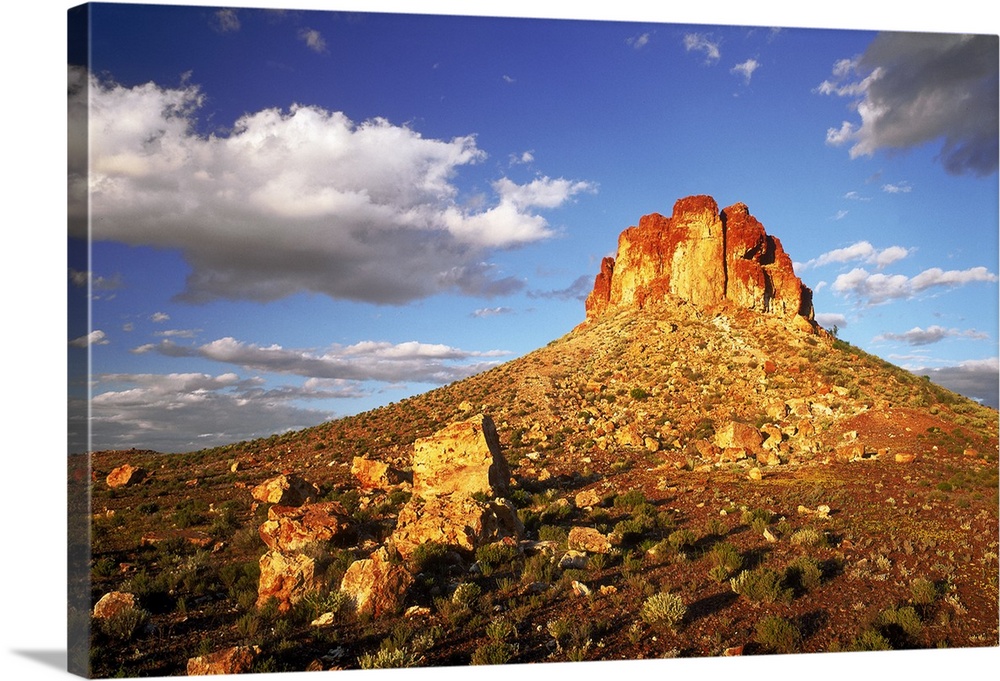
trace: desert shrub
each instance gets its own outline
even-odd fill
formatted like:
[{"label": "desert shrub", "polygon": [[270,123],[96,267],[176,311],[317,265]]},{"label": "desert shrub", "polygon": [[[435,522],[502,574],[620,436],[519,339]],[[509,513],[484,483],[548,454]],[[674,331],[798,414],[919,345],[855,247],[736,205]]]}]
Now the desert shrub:
[{"label": "desert shrub", "polygon": [[644,601],[640,611],[640,615],[643,621],[657,628],[674,629],[681,623],[687,611],[687,607],[679,596],[666,592],[660,592],[651,596]]},{"label": "desert shrub", "polygon": [[789,540],[791,544],[808,547],[825,547],[827,544],[827,539],[824,533],[814,528],[806,527],[796,531],[791,535]]},{"label": "desert shrub", "polygon": [[713,546],[709,554],[712,565],[709,574],[713,579],[722,582],[730,578],[730,576],[742,567],[743,560],[741,555],[735,546],[728,542],[721,542]]},{"label": "desert shrub", "polygon": [[768,615],[758,622],[755,630],[757,642],[766,648],[782,654],[794,653],[798,648],[801,638],[801,634],[795,625],[780,616]]},{"label": "desert shrub", "polygon": [[641,490],[634,489],[627,492],[617,495],[614,500],[613,504],[615,508],[626,509],[632,509],[642,504],[646,503],[646,499]]},{"label": "desert shrub", "polygon": [[557,567],[552,558],[543,552],[540,552],[530,557],[525,561],[522,576],[522,580],[527,583],[540,582],[551,583],[555,578]]},{"label": "desert shrub", "polygon": [[719,518],[715,518],[713,517],[706,520],[704,528],[704,535],[710,537],[721,537],[725,535],[727,531],[727,528],[724,522]]},{"label": "desert shrub", "polygon": [[866,628],[856,637],[852,641],[847,648],[847,650],[854,651],[887,651],[893,649],[888,641],[880,632],[873,628]]},{"label": "desert shrub", "polygon": [[475,649],[470,660],[472,665],[497,665],[509,663],[517,652],[517,646],[501,640],[491,640]]},{"label": "desert shrub", "polygon": [[467,608],[471,608],[482,593],[481,587],[471,582],[463,582],[457,586],[452,595],[452,602],[456,604]]},{"label": "desert shrub", "polygon": [[881,633],[891,640],[899,640],[916,637],[922,629],[922,624],[919,613],[911,606],[888,608],[880,612],[874,623]]},{"label": "desert shrub", "polygon": [[568,533],[566,529],[555,525],[542,525],[538,531],[539,541],[556,541],[561,549],[565,549],[568,541]]},{"label": "desert shrub", "polygon": [[91,569],[92,576],[96,578],[108,578],[120,572],[118,563],[109,557],[105,556],[95,561]]},{"label": "desert shrub", "polygon": [[927,605],[933,602],[937,596],[937,589],[933,582],[922,577],[918,577],[911,581],[910,587],[911,593],[911,600],[914,604],[921,605]]},{"label": "desert shrub", "polygon": [[488,576],[497,568],[510,564],[518,554],[518,550],[516,546],[500,542],[494,543],[482,546],[477,549],[475,554],[483,575]]},{"label": "desert shrub", "polygon": [[122,608],[109,617],[98,620],[100,629],[104,634],[113,639],[124,642],[131,640],[148,621],[149,613],[140,607],[131,606]]},{"label": "desert shrub", "polygon": [[236,620],[236,631],[245,642],[255,642],[264,628],[264,621],[256,612],[248,612]]},{"label": "desert shrub", "polygon": [[812,557],[804,556],[800,556],[787,566],[785,572],[785,581],[794,587],[803,591],[807,591],[817,587],[822,583],[822,570],[818,561]]},{"label": "desert shrub", "polygon": [[697,537],[694,532],[688,529],[680,529],[671,533],[667,539],[672,547],[679,551],[692,549],[697,541]]},{"label": "desert shrub", "polygon": [[384,669],[412,667],[416,665],[417,661],[412,654],[405,650],[400,648],[381,648],[375,653],[365,653],[358,658],[358,664],[361,669]]},{"label": "desert shrub", "polygon": [[630,393],[631,398],[635,400],[640,401],[647,399],[649,397],[649,393],[645,389],[637,387],[632,389]]},{"label": "desert shrub", "polygon": [[504,641],[516,635],[516,630],[513,624],[509,620],[499,617],[490,621],[485,628],[485,632],[488,638],[492,641]]},{"label": "desert shrub", "polygon": [[742,522],[750,527],[755,533],[761,533],[773,520],[773,514],[765,509],[756,509],[744,511],[741,517]]},{"label": "desert shrub", "polygon": [[418,545],[412,553],[410,561],[413,567],[416,572],[442,572],[446,570],[448,565],[448,557],[449,549],[447,545],[439,542],[425,542]]},{"label": "desert shrub", "polygon": [[746,597],[749,601],[770,603],[779,602],[791,602],[793,595],[793,591],[784,585],[783,576],[771,568],[765,566],[750,570],[743,571],[729,581],[733,592]]},{"label": "desert shrub", "polygon": [[613,533],[620,537],[622,541],[629,542],[635,542],[642,538],[643,534],[653,529],[655,523],[647,515],[642,515],[636,517],[625,519],[617,523],[613,529]]}]

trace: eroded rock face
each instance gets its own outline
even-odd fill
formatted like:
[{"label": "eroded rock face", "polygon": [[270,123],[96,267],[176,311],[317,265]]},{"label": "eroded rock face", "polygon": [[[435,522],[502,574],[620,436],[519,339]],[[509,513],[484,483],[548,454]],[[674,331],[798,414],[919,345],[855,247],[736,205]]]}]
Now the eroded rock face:
[{"label": "eroded rock face", "polygon": [[355,478],[362,489],[388,489],[404,482],[405,478],[404,473],[393,468],[386,463],[362,457],[354,457],[351,468],[351,473]]},{"label": "eroded rock face", "polygon": [[447,545],[470,556],[478,547],[508,538],[518,540],[523,537],[524,527],[511,504],[503,499],[480,501],[463,494],[434,497],[426,500],[415,499],[406,504],[400,511],[392,538],[393,545],[403,558],[408,560],[419,545],[428,542],[433,542]]},{"label": "eroded rock face", "polygon": [[813,317],[812,293],[794,273],[790,257],[785,253],[779,240],[766,234],[762,225],[749,212],[745,204],[739,203],[720,211],[714,199],[708,196],[691,196],[676,201],[670,218],[655,213],[643,216],[637,226],[630,227],[620,234],[616,259],[605,258],[586,303],[588,321],[598,318],[609,310],[640,309],[649,304],[674,298],[701,306],[711,306],[727,301],[740,307],[793,319],[801,318],[800,326],[811,329]]},{"label": "eroded rock face", "polygon": [[371,614],[376,617],[401,611],[406,594],[414,579],[402,565],[393,564],[390,560],[388,552],[384,547],[379,549],[367,559],[356,561],[349,566],[342,579],[340,590],[352,598],[357,612]]},{"label": "eroded rock face", "polygon": [[313,542],[339,542],[353,537],[355,533],[353,522],[345,508],[339,502],[324,502],[296,507],[274,505],[268,509],[268,519],[259,528],[259,535],[269,549],[288,554],[302,550]]},{"label": "eroded rock face", "polygon": [[504,496],[508,490],[510,475],[509,467],[500,450],[499,440],[494,423],[490,417],[481,414],[468,420],[450,425],[429,437],[415,440],[413,457],[413,496],[426,499],[444,495],[470,495],[483,493],[493,496]]}]

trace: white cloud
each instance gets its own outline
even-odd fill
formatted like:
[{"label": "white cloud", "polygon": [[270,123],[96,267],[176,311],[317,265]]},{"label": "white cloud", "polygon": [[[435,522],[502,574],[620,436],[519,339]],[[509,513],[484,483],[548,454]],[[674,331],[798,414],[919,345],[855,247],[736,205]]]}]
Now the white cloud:
[{"label": "white cloud", "polygon": [[855,98],[854,106],[861,123],[844,121],[839,128],[829,128],[826,143],[836,146],[850,144],[850,158],[873,155],[876,151],[908,149],[933,141],[942,140],[940,159],[948,173],[986,175],[996,171],[998,151],[998,44],[995,36],[917,33],[881,33],[858,59],[837,61],[832,77],[816,88],[817,93]]},{"label": "white cloud", "polygon": [[73,347],[82,348],[97,345],[107,345],[110,341],[106,338],[106,334],[101,330],[94,330],[92,332],[69,341],[69,345]]},{"label": "white cloud", "polygon": [[951,329],[936,325],[932,325],[926,329],[915,327],[901,334],[887,332],[875,337],[873,342],[886,341],[900,341],[912,346],[928,345],[939,342],[947,338],[965,338],[978,340],[989,339],[989,334],[971,329],[967,330]]},{"label": "white cloud", "polygon": [[652,33],[647,32],[639,35],[630,37],[625,40],[627,44],[637,50],[642,48],[648,44],[651,39]]},{"label": "white cloud", "polygon": [[506,83],[511,84],[517,81],[512,77],[506,74],[505,74],[503,75],[502,76],[502,80]]},{"label": "white cloud", "polygon": [[877,249],[869,241],[861,241],[842,248],[834,249],[804,263],[796,263],[796,270],[822,266],[830,264],[840,264],[857,261],[878,265],[879,270],[890,264],[906,257],[911,253],[910,249],[895,245],[882,249]]},{"label": "white cloud", "polygon": [[[497,278],[487,259],[492,250],[513,248],[548,238],[555,234],[539,210],[556,208],[576,194],[594,189],[589,183],[542,176],[523,186],[504,178],[495,183],[493,201],[461,204],[455,178],[460,168],[486,159],[473,134],[446,140],[426,138],[411,129],[379,118],[355,124],[342,113],[304,106],[259,111],[242,116],[227,134],[195,134],[195,114],[205,97],[195,85],[164,89],[152,83],[129,88],[90,78],[90,130],[92,166],[88,185],[84,163],[73,157],[70,176],[71,235],[84,236],[83,200],[90,191],[94,239],[180,250],[192,269],[180,299],[202,302],[218,298],[273,300],[301,291],[377,303],[400,304],[448,290],[487,297],[523,287],[523,282]],[[71,97],[71,111],[83,111],[88,89],[80,85]]]},{"label": "white cloud", "polygon": [[363,341],[350,346],[334,345],[319,352],[308,349],[288,349],[275,344],[264,346],[225,337],[197,346],[180,345],[168,339],[134,348],[133,353],[140,354],[153,352],[172,357],[198,357],[258,371],[297,375],[312,378],[395,383],[409,381],[442,385],[471,376],[498,364],[496,358],[510,354],[504,350],[469,351],[440,344],[429,344],[413,341],[396,344],[374,341]]},{"label": "white cloud", "polygon": [[745,61],[734,66],[730,71],[731,73],[742,76],[746,84],[750,83],[753,73],[759,68],[760,64],[756,59],[750,58]]},{"label": "white cloud", "polygon": [[529,164],[535,161],[534,155],[532,149],[518,154],[510,154],[510,165]]},{"label": "white cloud", "polygon": [[944,287],[955,287],[976,282],[996,282],[999,278],[984,267],[976,267],[965,270],[944,271],[939,268],[930,268],[911,278],[903,275],[887,275],[879,273],[872,274],[862,268],[856,268],[847,273],[839,275],[831,286],[832,290],[843,295],[851,295],[868,305],[876,305],[895,299],[910,298],[931,288]]},{"label": "white cloud", "polygon": [[898,193],[910,193],[912,189],[908,182],[904,181],[899,183],[893,184],[888,183],[883,185],[881,189],[883,192],[895,194]]},{"label": "white cloud", "polygon": [[234,32],[239,31],[241,27],[241,23],[236,10],[232,9],[220,9],[214,13],[214,27],[221,32]]},{"label": "white cloud", "polygon": [[838,313],[817,313],[815,316],[815,321],[821,326],[827,329],[832,329],[835,325],[839,328],[846,327],[848,323],[845,315]]},{"label": "white cloud", "polygon": [[358,397],[365,394],[355,383],[314,379],[305,381],[302,386],[285,386],[265,390],[261,379],[241,379],[236,373],[226,373],[215,376],[198,373],[176,373],[172,374],[107,374],[95,376],[94,396],[90,406],[93,447],[98,450],[138,446],[167,451],[188,451],[315,425],[330,417],[329,413],[296,406],[293,401]]},{"label": "white cloud", "polygon": [[833,220],[838,221],[842,219],[848,215],[849,211],[845,210],[840,210],[833,216]]},{"label": "white cloud", "polygon": [[701,33],[689,33],[684,36],[683,43],[687,52],[695,51],[705,53],[705,64],[713,64],[721,58],[720,43],[709,38],[707,34]]},{"label": "white cloud", "polygon": [[511,314],[515,313],[513,309],[508,307],[494,307],[490,308],[482,308],[474,310],[470,315],[477,318],[482,318],[501,315]]},{"label": "white cloud", "polygon": [[299,31],[299,38],[312,50],[318,53],[322,53],[326,51],[327,43],[319,31],[314,29],[304,28]]},{"label": "white cloud", "polygon": [[150,316],[151,321],[155,323],[161,323],[169,320],[170,318],[169,314],[161,312],[157,312]]}]

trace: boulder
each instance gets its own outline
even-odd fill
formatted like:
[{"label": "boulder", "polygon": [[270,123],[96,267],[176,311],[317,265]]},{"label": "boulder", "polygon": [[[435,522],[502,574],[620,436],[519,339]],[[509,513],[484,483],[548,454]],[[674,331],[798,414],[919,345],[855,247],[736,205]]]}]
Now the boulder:
[{"label": "boulder", "polygon": [[392,544],[404,559],[408,560],[417,547],[426,542],[434,542],[446,545],[463,554],[470,556],[481,546],[508,538],[519,540],[523,538],[524,527],[512,505],[504,499],[481,501],[465,495],[450,495],[429,498],[425,500],[414,498],[403,507],[398,515],[396,528],[391,537]]},{"label": "boulder", "polygon": [[312,499],[318,498],[320,490],[313,484],[308,482],[296,474],[283,474],[269,479],[253,488],[252,493],[253,498],[259,502],[275,504],[286,506],[299,506]]},{"label": "boulder", "polygon": [[367,559],[358,560],[350,565],[344,575],[340,587],[341,592],[351,597],[357,612],[370,614],[376,617],[395,614],[401,611],[408,590],[413,583],[413,578],[402,565],[393,564],[390,560],[388,551],[382,546]]},{"label": "boulder", "polygon": [[285,613],[308,593],[319,590],[324,584],[316,574],[315,560],[302,554],[288,556],[270,549],[259,559],[260,575],[258,589],[257,607],[263,607],[272,597],[278,600],[278,612]]},{"label": "boulder", "polygon": [[355,478],[362,489],[370,490],[375,489],[385,490],[405,482],[405,477],[402,472],[391,467],[386,463],[361,457],[354,457],[352,462],[351,473]]},{"label": "boulder", "polygon": [[137,603],[134,595],[130,593],[116,591],[112,591],[102,596],[94,606],[92,616],[98,619],[105,619],[113,617],[122,611],[136,607]]},{"label": "boulder", "polygon": [[582,551],[589,553],[607,554],[612,552],[613,548],[610,539],[605,535],[593,528],[585,527],[574,527],[570,529],[568,540],[568,549]]},{"label": "boulder", "polygon": [[112,488],[128,486],[140,483],[146,476],[146,472],[143,468],[133,466],[130,464],[125,464],[112,470],[106,478],[107,485]]},{"label": "boulder", "polygon": [[273,505],[268,510],[268,519],[259,528],[259,536],[270,549],[284,553],[298,552],[313,542],[330,542],[341,543],[355,536],[354,522],[344,507],[338,502],[322,502],[300,506],[289,506]]},{"label": "boulder", "polygon": [[577,508],[597,507],[603,505],[604,497],[595,489],[591,488],[580,492],[575,495],[574,503]]},{"label": "boulder", "polygon": [[484,493],[495,496],[503,496],[508,490],[510,475],[509,467],[500,450],[499,438],[494,423],[490,417],[480,414],[468,420],[452,424],[431,436],[415,440],[413,456],[413,495],[427,499],[443,495]]},{"label": "boulder", "polygon": [[207,655],[190,658],[187,663],[187,675],[206,675],[239,674],[251,672],[253,663],[260,652],[259,646],[237,646],[211,653]]},{"label": "boulder", "polygon": [[723,450],[732,448],[743,449],[755,454],[761,451],[763,440],[763,436],[755,427],[749,424],[733,421],[724,426],[715,433],[714,444]]}]

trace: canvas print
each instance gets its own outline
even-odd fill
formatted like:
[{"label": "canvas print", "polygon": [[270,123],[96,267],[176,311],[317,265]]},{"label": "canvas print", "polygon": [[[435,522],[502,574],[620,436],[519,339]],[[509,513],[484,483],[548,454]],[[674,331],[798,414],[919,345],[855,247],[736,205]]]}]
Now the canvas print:
[{"label": "canvas print", "polygon": [[998,37],[994,35],[91,2],[68,11],[69,669],[79,675],[104,678],[799,654],[815,666],[835,655],[885,656],[901,650],[998,647]]}]

